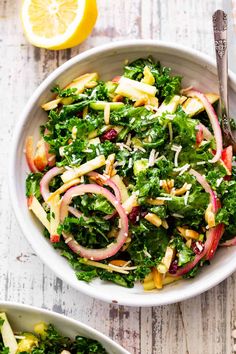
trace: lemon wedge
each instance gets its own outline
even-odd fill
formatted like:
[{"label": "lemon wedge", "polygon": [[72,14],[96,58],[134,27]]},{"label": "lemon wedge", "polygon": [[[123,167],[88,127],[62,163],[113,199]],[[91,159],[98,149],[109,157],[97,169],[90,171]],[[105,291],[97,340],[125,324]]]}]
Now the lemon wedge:
[{"label": "lemon wedge", "polygon": [[29,41],[29,42],[38,47],[56,50],[70,48],[75,46],[85,40],[92,30],[97,18],[97,7],[96,0],[24,0],[22,7],[21,16],[25,34]]}]

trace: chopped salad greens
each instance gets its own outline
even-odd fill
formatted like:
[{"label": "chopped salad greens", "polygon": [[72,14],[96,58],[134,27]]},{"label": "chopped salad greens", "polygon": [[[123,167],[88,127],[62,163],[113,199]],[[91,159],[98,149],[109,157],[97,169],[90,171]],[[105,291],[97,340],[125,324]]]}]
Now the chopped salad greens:
[{"label": "chopped salad greens", "polygon": [[219,98],[218,94],[201,92],[193,88],[181,89],[181,77],[172,75],[170,70],[151,58],[135,60],[124,67],[123,75],[106,82],[98,79],[98,73],[88,73],[77,78],[63,89],[56,86],[53,90],[57,97],[41,106],[48,114],[48,121],[40,128],[41,136],[34,154],[33,137],[28,137],[26,143],[26,157],[31,172],[26,179],[26,192],[29,208],[38,218],[45,227],[44,234],[71,264],[79,280],[89,282],[97,277],[127,287],[133,287],[136,281],[141,281],[145,290],[160,289],[165,285],[180,279],[195,276],[200,269],[212,259],[219,245],[229,246],[236,244],[236,174],[232,146],[223,147],[221,128],[214,107]]},{"label": "chopped salad greens", "polygon": [[78,335],[73,340],[68,337],[61,335],[55,327],[51,324],[47,324],[43,322],[37,323],[34,327],[34,331],[30,332],[13,332],[12,328],[5,313],[0,313],[0,354],[14,354],[18,353],[25,354],[29,353],[36,354],[90,354],[94,353],[101,354],[106,354],[107,352],[100,343],[93,339],[86,338]]}]

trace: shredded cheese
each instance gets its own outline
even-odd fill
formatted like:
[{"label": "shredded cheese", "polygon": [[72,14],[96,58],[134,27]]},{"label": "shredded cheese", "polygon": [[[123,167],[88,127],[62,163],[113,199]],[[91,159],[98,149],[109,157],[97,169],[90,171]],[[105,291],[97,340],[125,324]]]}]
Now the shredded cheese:
[{"label": "shredded cheese", "polygon": [[174,159],[174,163],[175,167],[178,167],[178,158],[180,153],[182,149],[182,146],[178,146],[174,145],[171,147],[171,150],[176,152],[175,155]]},{"label": "shredded cheese", "polygon": [[216,186],[219,187],[223,180],[223,177],[219,178],[218,178],[216,182]]},{"label": "shredded cheese", "polygon": [[179,172],[179,175],[181,175],[185,172],[190,168],[190,164],[185,164],[184,166],[172,169],[176,172]]},{"label": "shredded cheese", "polygon": [[156,151],[155,149],[152,149],[149,156],[148,166],[150,167],[154,166],[155,161]]},{"label": "shredded cheese", "polygon": [[121,148],[122,151],[124,147],[125,148],[129,151],[131,152],[132,150],[129,145],[128,147],[126,144],[122,143],[117,143],[115,144]]},{"label": "shredded cheese", "polygon": [[180,214],[176,213],[173,213],[172,216],[178,218],[184,218],[184,216]]},{"label": "shredded cheese", "polygon": [[126,142],[126,146],[130,146],[131,144],[131,135],[129,132]]},{"label": "shredded cheese", "polygon": [[185,207],[188,203],[188,198],[190,193],[189,189],[184,196],[184,201]]}]

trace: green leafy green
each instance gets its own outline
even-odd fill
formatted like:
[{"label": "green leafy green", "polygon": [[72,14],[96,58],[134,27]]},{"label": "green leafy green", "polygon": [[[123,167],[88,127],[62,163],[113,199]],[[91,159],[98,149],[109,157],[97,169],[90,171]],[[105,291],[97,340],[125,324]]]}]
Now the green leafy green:
[{"label": "green leafy green", "polygon": [[40,186],[40,180],[42,179],[43,175],[42,173],[31,173],[27,176],[26,183],[26,195],[27,197],[34,196],[38,199],[42,198],[41,197]]},{"label": "green leafy green", "polygon": [[168,97],[169,98],[180,91],[181,77],[179,76],[170,76],[171,69],[166,67],[161,67],[159,62],[155,63],[155,61],[150,57],[144,59],[138,59],[132,62],[124,67],[124,76],[134,80],[140,81],[144,77],[143,72],[146,65],[150,70],[155,79],[155,85],[158,90],[158,95],[162,98]]},{"label": "green leafy green", "polygon": [[193,251],[185,245],[183,238],[179,237],[176,237],[172,239],[171,244],[173,246],[176,248],[178,257],[178,266],[181,266],[193,260],[195,255]]}]

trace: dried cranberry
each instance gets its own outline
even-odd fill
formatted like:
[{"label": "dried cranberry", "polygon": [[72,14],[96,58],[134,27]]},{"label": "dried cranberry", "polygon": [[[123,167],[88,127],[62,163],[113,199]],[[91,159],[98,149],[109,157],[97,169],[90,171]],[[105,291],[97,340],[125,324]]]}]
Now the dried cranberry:
[{"label": "dried cranberry", "polygon": [[128,216],[128,217],[131,222],[131,223],[136,224],[134,223],[138,222],[140,215],[140,207],[138,206],[134,207],[133,207],[131,211]]},{"label": "dried cranberry", "polygon": [[107,140],[111,141],[116,139],[118,133],[117,132],[115,129],[111,129],[107,131],[102,135],[101,139],[104,141]]},{"label": "dried cranberry", "polygon": [[197,242],[192,242],[192,246],[191,244],[192,249],[195,254],[199,255],[203,252],[204,248],[204,244],[200,241],[195,241]]},{"label": "dried cranberry", "polygon": [[169,273],[171,274],[175,274],[177,272],[178,268],[178,260],[176,259],[173,261],[172,262],[169,268]]},{"label": "dried cranberry", "polygon": [[77,116],[80,118],[84,117],[83,116],[83,112],[82,111],[78,111],[80,112],[77,112]]}]

